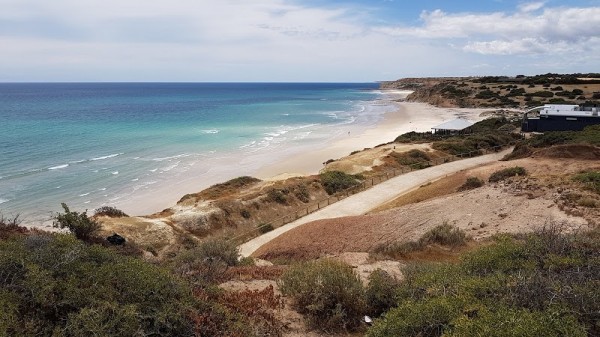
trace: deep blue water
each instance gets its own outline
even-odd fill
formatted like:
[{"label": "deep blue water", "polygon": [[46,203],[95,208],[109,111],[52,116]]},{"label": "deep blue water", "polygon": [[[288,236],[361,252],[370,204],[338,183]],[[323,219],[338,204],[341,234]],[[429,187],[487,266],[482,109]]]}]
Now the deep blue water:
[{"label": "deep blue water", "polygon": [[[341,130],[340,126],[372,123],[382,114],[371,106],[380,96],[377,83],[345,84],[309,83],[8,83],[0,83],[0,211],[5,214],[21,213],[30,221],[36,221],[58,210],[62,201],[76,207],[92,209],[107,204],[116,204],[134,193],[140,193],[155,184],[161,184],[195,168],[200,173],[208,170],[212,159],[234,154],[249,156],[305,142],[326,141],[331,134]],[[206,170],[197,169],[205,164]]]}]

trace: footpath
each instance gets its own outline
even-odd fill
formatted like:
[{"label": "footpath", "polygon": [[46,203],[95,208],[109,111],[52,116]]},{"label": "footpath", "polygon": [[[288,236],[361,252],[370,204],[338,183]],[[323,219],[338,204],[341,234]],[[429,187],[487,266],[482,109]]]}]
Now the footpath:
[{"label": "footpath", "polygon": [[430,181],[467,169],[497,161],[512,151],[512,147],[503,151],[476,157],[455,161],[400,175],[376,185],[362,192],[355,194],[319,210],[255,238],[239,246],[241,256],[246,257],[250,255],[263,245],[284,233],[301,225],[318,220],[349,216],[361,215],[381,205]]}]

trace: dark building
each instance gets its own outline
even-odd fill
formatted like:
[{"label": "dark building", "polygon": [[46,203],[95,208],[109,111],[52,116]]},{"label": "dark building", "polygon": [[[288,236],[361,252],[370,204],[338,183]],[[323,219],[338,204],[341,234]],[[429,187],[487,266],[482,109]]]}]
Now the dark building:
[{"label": "dark building", "polygon": [[522,132],[529,132],[564,131],[580,131],[587,126],[600,124],[600,118],[599,114],[600,108],[596,107],[581,107],[578,105],[545,105],[543,106],[534,108],[529,110],[524,114],[522,124]]}]

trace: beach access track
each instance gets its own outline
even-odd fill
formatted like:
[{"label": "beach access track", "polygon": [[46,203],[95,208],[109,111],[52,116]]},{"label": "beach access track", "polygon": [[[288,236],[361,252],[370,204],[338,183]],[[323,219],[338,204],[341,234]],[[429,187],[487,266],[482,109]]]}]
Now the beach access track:
[{"label": "beach access track", "polygon": [[512,151],[512,147],[499,152],[451,162],[403,174],[376,185],[364,191],[355,194],[278,228],[257,237],[239,246],[240,256],[248,257],[263,245],[284,233],[299,226],[313,221],[340,217],[362,215],[383,204],[426,183],[463,170],[497,161]]}]

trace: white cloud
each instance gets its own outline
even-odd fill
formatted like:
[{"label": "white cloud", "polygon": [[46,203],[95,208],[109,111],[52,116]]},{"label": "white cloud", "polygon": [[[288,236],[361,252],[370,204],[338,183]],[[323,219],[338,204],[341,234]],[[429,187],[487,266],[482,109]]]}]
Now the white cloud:
[{"label": "white cloud", "polygon": [[429,39],[466,39],[464,50],[486,54],[524,54],[545,52],[551,50],[559,52],[555,46],[577,48],[585,46],[592,38],[600,36],[600,7],[580,8],[546,8],[539,15],[531,12],[543,7],[543,2],[523,5],[520,12],[509,14],[502,12],[479,14],[468,13],[450,14],[438,10],[431,12],[423,12],[421,16],[422,26],[418,27],[380,27],[378,31],[398,37],[408,38],[413,37]]},{"label": "white cloud", "polygon": [[[161,80],[210,81],[336,81],[377,80],[402,76],[447,75],[473,74],[477,64],[487,64],[489,72],[500,71],[506,66],[496,57],[505,57],[504,62],[511,63],[508,57],[529,56],[518,60],[523,67],[536,63],[538,55],[546,55],[557,64],[564,64],[565,55],[573,55],[573,50],[588,49],[599,44],[600,7],[580,8],[548,8],[541,2],[523,4],[512,13],[447,13],[439,10],[422,13],[420,24],[409,26],[373,26],[373,12],[355,7],[333,6],[317,7],[290,0],[126,0],[0,0],[0,44],[3,48],[0,58],[0,81],[23,80]],[[598,53],[587,52],[582,66],[598,66]]]},{"label": "white cloud", "polygon": [[524,3],[518,6],[519,10],[523,12],[531,12],[536,11],[544,7],[545,5],[545,1],[541,1],[539,2],[534,2]]}]

